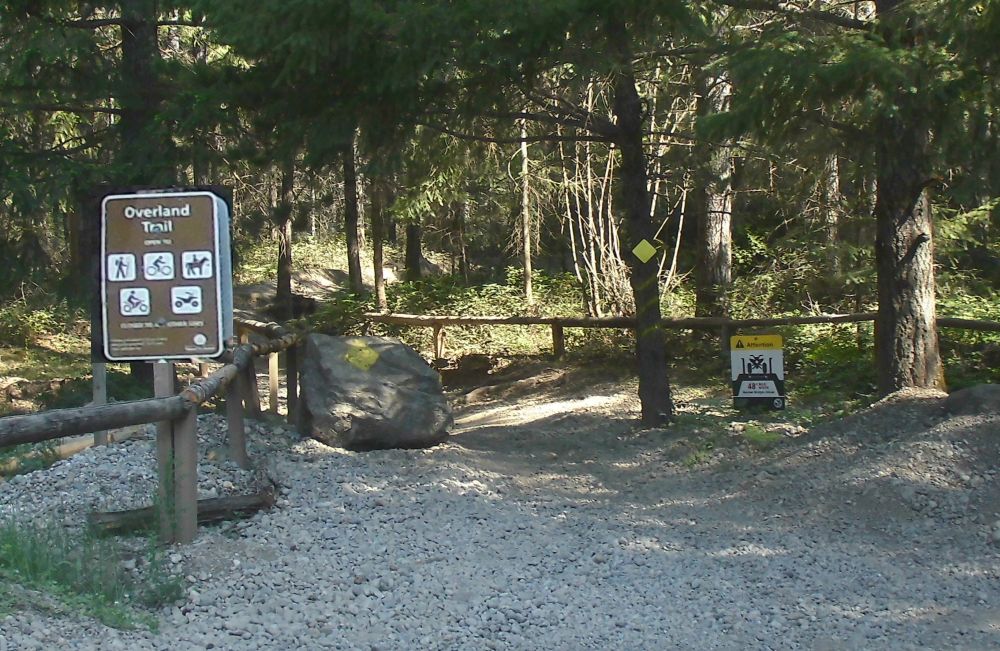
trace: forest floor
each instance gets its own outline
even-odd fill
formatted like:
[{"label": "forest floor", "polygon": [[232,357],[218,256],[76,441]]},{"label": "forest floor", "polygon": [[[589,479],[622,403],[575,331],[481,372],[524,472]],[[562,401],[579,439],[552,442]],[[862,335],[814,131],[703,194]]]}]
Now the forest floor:
[{"label": "forest floor", "polygon": [[[748,415],[732,410],[726,397],[715,390],[677,388],[678,420],[665,429],[639,429],[635,380],[600,369],[523,360],[488,376],[468,377],[449,390],[457,418],[450,441],[429,450],[348,453],[297,438],[289,429],[262,422],[252,433],[263,463],[283,492],[275,509],[232,527],[204,528],[195,545],[177,551],[175,571],[190,582],[186,598],[160,612],[160,633],[116,631],[77,616],[36,608],[22,593],[14,613],[0,620],[0,635],[24,648],[280,648],[539,648],[623,648],[990,649],[1000,643],[1000,413],[946,414],[940,393],[912,391],[898,394],[842,418],[808,423],[795,411]],[[115,484],[134,474],[121,469],[85,488],[89,464],[138,464],[151,442],[137,441],[122,450],[94,449],[23,481],[0,485],[0,504],[27,511],[56,498],[68,514],[92,509],[86,489],[119,499],[136,486]]]}]

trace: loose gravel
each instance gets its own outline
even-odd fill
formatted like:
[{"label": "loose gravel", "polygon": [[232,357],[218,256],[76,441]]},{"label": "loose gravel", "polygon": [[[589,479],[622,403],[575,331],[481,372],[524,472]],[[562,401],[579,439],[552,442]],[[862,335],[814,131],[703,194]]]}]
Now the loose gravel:
[{"label": "loose gravel", "polygon": [[[246,520],[202,528],[195,544],[170,550],[170,566],[186,583],[185,599],[159,611],[160,632],[114,630],[79,615],[58,616],[31,606],[0,620],[0,649],[672,649],[1000,649],[1000,416],[941,417],[938,398],[916,396],[882,405],[823,430],[784,429],[787,441],[768,454],[726,445],[693,468],[677,454],[686,444],[674,430],[632,430],[637,411],[633,388],[607,385],[581,393],[472,406],[458,414],[459,431],[448,443],[431,449],[350,453],[304,439],[282,426],[252,423],[249,440],[257,471],[242,471],[226,459],[223,421],[214,415],[199,418],[201,497],[252,493],[273,482],[280,494],[276,507]],[[0,484],[0,518],[56,518],[67,526],[80,526],[87,511],[147,506],[156,484],[151,437],[111,447],[91,449],[52,467]]]}]

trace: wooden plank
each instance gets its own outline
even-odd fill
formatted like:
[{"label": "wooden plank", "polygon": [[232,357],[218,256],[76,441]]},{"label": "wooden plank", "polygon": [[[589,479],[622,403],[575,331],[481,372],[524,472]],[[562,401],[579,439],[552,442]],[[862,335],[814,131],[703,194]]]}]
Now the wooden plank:
[{"label": "wooden plank", "polygon": [[[245,495],[203,499],[197,501],[197,523],[204,524],[249,515],[257,511],[273,507],[275,502],[273,492],[265,491],[255,495]],[[98,530],[107,533],[130,532],[150,528],[156,516],[155,506],[114,512],[92,512],[87,517],[88,523]]]},{"label": "wooden plank", "polygon": [[[92,405],[99,406],[107,404],[107,367],[105,362],[93,362],[92,367]],[[99,430],[94,433],[94,445],[108,445],[108,430]]]},{"label": "wooden plank", "polygon": [[268,412],[277,415],[279,412],[278,406],[279,374],[279,360],[277,352],[272,352],[268,354]]},{"label": "wooden plank", "polygon": [[[173,419],[156,422],[156,454],[158,478],[157,503],[160,540],[165,543],[176,542],[176,531],[174,524],[175,491]],[[153,363],[154,381],[154,396],[161,397],[172,395],[174,390],[175,372],[174,364],[170,362]]]},{"label": "wooden plank", "polygon": [[105,405],[55,410],[32,414],[0,418],[0,447],[26,443],[33,443],[81,434],[91,433],[103,429],[114,429],[127,426],[174,419],[195,406],[190,401],[180,396],[174,396],[169,398],[157,398]]}]

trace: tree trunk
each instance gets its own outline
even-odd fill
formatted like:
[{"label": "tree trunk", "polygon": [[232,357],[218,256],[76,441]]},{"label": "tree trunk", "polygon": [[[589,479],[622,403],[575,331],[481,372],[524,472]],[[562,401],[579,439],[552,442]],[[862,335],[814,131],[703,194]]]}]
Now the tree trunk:
[{"label": "tree trunk", "polygon": [[[643,106],[637,90],[632,64],[633,59],[625,25],[610,18],[606,26],[617,69],[614,78],[613,110],[617,123],[617,142],[621,157],[621,204],[625,218],[627,249],[631,249],[643,239],[653,242],[655,229],[650,217],[650,200],[648,192],[646,157],[643,147]],[[643,426],[653,427],[666,424],[674,412],[668,375],[666,347],[660,323],[661,318],[657,260],[655,256],[643,264],[631,252],[627,255],[631,271],[630,282],[636,307],[636,353],[639,375],[639,393]]]},{"label": "tree trunk", "polygon": [[385,181],[381,178],[377,178],[372,181],[370,192],[371,226],[371,239],[373,255],[374,284],[377,310],[383,312],[388,312],[388,305],[385,287],[384,268],[384,256],[383,243],[384,237]]},{"label": "tree trunk", "polygon": [[[707,143],[697,148],[698,161],[697,184],[694,198],[697,217],[699,263],[696,268],[696,316],[709,316],[726,317],[730,315],[729,294],[732,281],[732,231],[731,227],[732,209],[732,161],[729,146]],[[696,83],[699,87],[698,114],[702,116],[723,112],[727,109],[731,90],[729,82],[722,77],[708,78],[700,74]]]},{"label": "tree trunk", "polygon": [[840,214],[843,201],[840,186],[840,167],[838,154],[834,153],[827,157],[821,184],[821,216],[827,242],[826,251],[827,272],[834,277],[839,276],[842,269],[839,252],[836,245],[840,243]]},{"label": "tree trunk", "polygon": [[348,257],[348,271],[350,291],[359,297],[364,291],[360,258],[359,227],[359,211],[357,185],[357,176],[354,149],[354,139],[352,134],[351,142],[343,149],[343,177],[345,204],[344,220]]},{"label": "tree trunk", "polygon": [[904,387],[935,387],[941,384],[942,370],[937,336],[931,205],[925,189],[929,177],[921,168],[921,162],[926,160],[926,137],[893,120],[882,131],[884,140],[880,145],[875,213],[876,223],[876,254],[878,297],[878,317],[876,323],[876,347],[879,392],[887,394]]},{"label": "tree trunk", "polygon": [[[160,54],[157,36],[157,0],[122,0],[121,84],[118,95],[121,108],[121,116],[118,124],[119,148],[117,153],[113,183],[124,186],[137,185],[168,185],[174,182],[172,140],[160,129],[156,119],[161,104],[160,85],[156,70]],[[130,362],[130,374],[136,382],[151,389],[153,382],[152,366],[144,362]]]},{"label": "tree trunk", "polygon": [[520,130],[521,141],[520,146],[521,160],[521,206],[520,223],[521,229],[523,273],[523,291],[526,305],[530,307],[534,304],[532,281],[532,236],[530,206],[529,164],[526,121],[522,120]]},{"label": "tree trunk", "polygon": [[294,317],[291,281],[292,267],[292,219],[294,176],[294,157],[290,154],[282,164],[280,186],[279,202],[275,210],[274,221],[277,233],[278,249],[276,289],[276,304],[278,308],[277,318],[281,322],[285,322]]},{"label": "tree trunk", "polygon": [[[925,126],[924,108],[901,92],[894,100],[898,107],[894,114],[876,122],[877,185],[875,206],[876,234],[875,250],[879,306],[876,324],[876,355],[879,392],[884,395],[905,387],[940,387],[943,383],[936,319],[932,212],[926,189],[931,179],[929,153],[930,130]],[[905,15],[898,15],[903,0],[877,0],[876,6],[883,36],[888,43],[912,47],[915,40]]]},{"label": "tree trunk", "polygon": [[117,160],[118,175],[114,182],[123,185],[143,185],[172,184],[174,180],[172,141],[155,120],[161,105],[160,81],[156,70],[160,55],[157,37],[157,0],[123,0],[121,4],[122,16],[122,33],[121,86],[119,90],[121,113],[118,129],[120,139]]},{"label": "tree trunk", "polygon": [[466,198],[461,201],[455,212],[454,220],[455,254],[457,256],[458,268],[458,272],[465,282],[468,283],[469,277],[469,271],[467,253],[466,238],[465,234],[470,210],[470,199]]},{"label": "tree trunk", "polygon": [[422,256],[422,247],[421,243],[422,235],[422,228],[420,222],[416,220],[406,223],[406,236],[404,261],[405,269],[405,278],[409,281],[419,280],[422,276],[421,262]]}]

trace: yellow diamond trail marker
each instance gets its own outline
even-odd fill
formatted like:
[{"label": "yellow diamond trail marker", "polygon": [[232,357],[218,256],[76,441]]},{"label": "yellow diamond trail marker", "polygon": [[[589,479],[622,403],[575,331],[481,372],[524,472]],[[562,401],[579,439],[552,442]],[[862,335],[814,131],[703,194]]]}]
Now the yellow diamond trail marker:
[{"label": "yellow diamond trail marker", "polygon": [[643,263],[648,262],[656,253],[656,247],[645,239],[643,239],[633,248],[632,253]]},{"label": "yellow diamond trail marker", "polygon": [[379,358],[379,353],[373,349],[361,340],[349,340],[348,345],[352,348],[345,356],[347,361],[355,367],[365,371],[369,370]]}]

